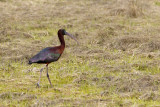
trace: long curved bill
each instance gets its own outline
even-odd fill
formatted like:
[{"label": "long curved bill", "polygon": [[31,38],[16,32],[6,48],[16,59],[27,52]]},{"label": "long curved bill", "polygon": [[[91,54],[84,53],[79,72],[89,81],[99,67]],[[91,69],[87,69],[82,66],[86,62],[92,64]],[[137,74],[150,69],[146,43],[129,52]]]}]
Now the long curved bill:
[{"label": "long curved bill", "polygon": [[64,33],[73,39],[77,42],[78,45],[79,43],[75,37],[69,33],[67,32]]}]

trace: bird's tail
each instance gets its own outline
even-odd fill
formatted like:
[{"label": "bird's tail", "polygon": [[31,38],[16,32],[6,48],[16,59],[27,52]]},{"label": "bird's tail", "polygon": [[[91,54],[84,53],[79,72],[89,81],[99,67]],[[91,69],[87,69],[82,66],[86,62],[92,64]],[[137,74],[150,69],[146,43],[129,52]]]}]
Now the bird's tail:
[{"label": "bird's tail", "polygon": [[30,61],[27,63],[31,65],[32,63],[32,61]]}]

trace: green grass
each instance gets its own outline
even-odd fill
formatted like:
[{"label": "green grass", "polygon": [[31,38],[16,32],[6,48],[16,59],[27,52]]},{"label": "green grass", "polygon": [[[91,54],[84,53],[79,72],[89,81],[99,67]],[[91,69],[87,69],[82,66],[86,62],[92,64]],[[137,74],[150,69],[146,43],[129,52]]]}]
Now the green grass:
[{"label": "green grass", "polygon": [[[101,96],[101,94],[104,90],[104,88],[99,85],[104,83],[104,80],[97,83],[93,82],[92,80],[93,76],[97,78],[103,78],[106,74],[98,67],[94,67],[89,66],[89,62],[79,62],[78,57],[69,56],[67,57],[72,57],[72,59],[62,59],[59,61],[55,63],[50,64],[49,67],[49,72],[51,80],[53,84],[54,88],[50,88],[49,83],[46,77],[46,72],[43,72],[41,82],[41,88],[35,88],[37,82],[39,77],[39,72],[38,72],[42,66],[43,65],[38,65],[26,66],[25,60],[21,62],[23,63],[15,62],[8,62],[8,64],[1,66],[1,75],[1,79],[6,81],[4,85],[4,81],[0,82],[1,89],[0,90],[1,93],[11,93],[7,96],[3,97],[1,97],[2,103],[2,105],[8,105],[8,102],[10,102],[9,105],[12,106],[16,105],[23,106],[28,106],[35,103],[36,99],[53,99],[62,98],[73,99],[73,100],[78,98],[81,99],[107,99],[109,95],[110,96],[113,96],[112,101],[116,104],[113,104],[118,106],[124,104],[126,98],[120,98],[118,94],[113,94],[117,88],[117,86],[114,86],[108,87],[108,96]],[[129,99],[126,100],[134,104],[151,105],[155,105],[160,104],[156,101],[148,101],[138,100],[137,101],[136,96]],[[28,96],[32,95],[36,96],[36,98],[32,98],[32,102],[27,96],[24,100],[21,100],[23,97],[19,95],[18,97],[11,95],[16,92],[17,93],[24,93],[28,95]],[[137,68],[140,70],[144,71],[146,70],[146,73],[151,72],[151,69],[153,74],[158,73],[158,68],[149,69],[145,70],[143,69]],[[127,57],[122,59],[126,59],[127,63],[131,63],[134,61],[139,60],[139,58],[135,58],[129,57],[129,61]],[[119,72],[115,72],[108,75],[114,74],[114,76],[126,75],[124,74],[126,73],[120,74]],[[64,102],[64,105],[72,106],[71,102],[68,104]],[[118,62],[114,62],[113,65],[115,65]],[[36,69],[34,72],[32,68]],[[144,61],[148,59],[143,59]],[[21,99],[20,103],[19,102]]]},{"label": "green grass", "polygon": [[156,1],[155,4],[155,5],[160,6],[160,2]]},{"label": "green grass", "polygon": [[[83,73],[88,73],[93,70],[96,69],[91,67],[86,63],[78,62],[76,56],[75,58],[71,56],[69,56],[73,58],[70,60],[63,60],[56,63],[53,63],[49,65],[49,72],[52,83],[54,87],[55,88],[50,88],[50,86],[46,76],[46,72],[42,72],[41,84],[41,88],[36,88],[36,84],[38,80],[40,67],[42,65],[38,65],[26,66],[26,63],[10,62],[8,62],[8,65],[5,65],[1,66],[1,79],[0,86],[1,86],[0,93],[6,93],[10,92],[11,96],[10,95],[4,98],[10,101],[10,106],[15,105],[21,105],[25,106],[25,104],[28,105],[29,103],[28,99],[25,100],[20,103],[17,101],[19,98],[13,100],[12,95],[12,93],[16,92],[19,93],[23,93],[31,95],[34,95],[39,98],[51,98],[51,99],[56,97],[70,98],[72,99],[84,97],[84,95],[86,95],[92,98],[98,95],[102,90],[101,88],[94,84],[94,85],[90,84],[86,77],[79,78],[79,75],[83,75]],[[1,104],[8,105],[5,100],[1,102],[3,103]],[[32,68],[38,69],[36,71],[36,72],[31,70],[33,70]],[[4,67],[6,69],[2,70]],[[5,79],[5,85],[4,83],[3,79],[4,81]]]}]

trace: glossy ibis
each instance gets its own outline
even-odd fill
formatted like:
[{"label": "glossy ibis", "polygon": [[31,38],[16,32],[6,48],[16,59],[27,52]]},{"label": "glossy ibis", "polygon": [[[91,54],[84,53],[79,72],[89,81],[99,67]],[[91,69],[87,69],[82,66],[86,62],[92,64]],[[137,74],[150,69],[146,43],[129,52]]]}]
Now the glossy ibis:
[{"label": "glossy ibis", "polygon": [[[60,43],[60,46],[50,47],[45,48],[40,51],[39,53],[34,56],[29,60],[29,64],[35,63],[42,64],[46,64],[47,77],[49,82],[51,86],[52,88],[53,86],[50,80],[48,72],[48,65],[49,63],[57,61],[60,57],[64,50],[65,46],[64,35],[67,35],[73,39],[78,43],[78,41],[73,37],[75,36],[73,36],[69,33],[64,30],[66,29],[60,29],[58,32],[58,37],[60,41],[61,45]],[[37,84],[37,87],[40,87],[40,83],[41,73],[42,72],[44,68],[43,67],[40,71],[40,75],[39,80]]]}]

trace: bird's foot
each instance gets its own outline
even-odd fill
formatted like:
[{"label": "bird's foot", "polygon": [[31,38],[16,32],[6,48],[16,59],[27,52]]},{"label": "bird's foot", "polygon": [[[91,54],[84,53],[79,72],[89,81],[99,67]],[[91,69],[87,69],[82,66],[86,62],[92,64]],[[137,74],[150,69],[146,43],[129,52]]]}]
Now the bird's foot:
[{"label": "bird's foot", "polygon": [[36,88],[40,88],[39,82],[38,84],[37,82]]}]

